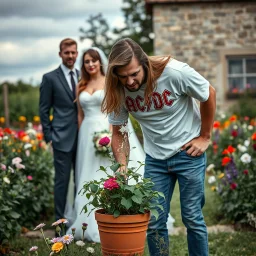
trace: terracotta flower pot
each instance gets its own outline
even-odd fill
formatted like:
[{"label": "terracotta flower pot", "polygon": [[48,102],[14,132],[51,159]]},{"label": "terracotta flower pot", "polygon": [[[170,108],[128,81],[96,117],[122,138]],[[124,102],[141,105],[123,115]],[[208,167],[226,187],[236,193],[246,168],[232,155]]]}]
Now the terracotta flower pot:
[{"label": "terracotta flower pot", "polygon": [[104,256],[114,255],[123,256],[143,255],[145,246],[146,232],[148,224],[150,217],[150,211],[144,214],[130,215],[121,215],[115,219],[112,215],[104,214],[104,210],[100,209],[95,212],[95,218],[97,222],[100,236],[102,252]]}]

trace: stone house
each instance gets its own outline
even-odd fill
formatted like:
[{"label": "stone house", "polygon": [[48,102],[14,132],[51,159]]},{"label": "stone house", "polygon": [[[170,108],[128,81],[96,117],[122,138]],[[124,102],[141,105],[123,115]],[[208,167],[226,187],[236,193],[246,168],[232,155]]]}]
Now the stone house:
[{"label": "stone house", "polygon": [[147,11],[152,13],[154,38],[154,53],[157,55],[172,55],[177,59],[187,63],[204,76],[216,88],[218,106],[225,109],[233,103],[238,97],[246,92],[256,95],[256,1],[204,0],[145,0]]}]

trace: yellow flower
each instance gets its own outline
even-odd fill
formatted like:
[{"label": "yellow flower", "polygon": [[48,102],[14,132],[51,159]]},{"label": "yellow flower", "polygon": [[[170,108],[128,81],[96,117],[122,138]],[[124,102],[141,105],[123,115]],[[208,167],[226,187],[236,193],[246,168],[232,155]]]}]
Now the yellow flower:
[{"label": "yellow flower", "polygon": [[13,147],[12,152],[16,152],[16,148],[15,150]]},{"label": "yellow flower", "polygon": [[40,122],[40,117],[38,116],[34,116],[33,119],[34,122]]},{"label": "yellow flower", "polygon": [[25,116],[20,116],[19,119],[20,122],[26,122],[26,120],[27,120]]},{"label": "yellow flower", "polygon": [[0,117],[0,123],[5,123],[5,117]]},{"label": "yellow flower", "polygon": [[49,118],[51,122],[53,119],[53,115],[50,115]]},{"label": "yellow flower", "polygon": [[35,151],[36,151],[37,147],[36,145],[33,145],[32,150]]},{"label": "yellow flower", "polygon": [[222,179],[225,175],[226,174],[222,173],[217,177],[220,179]]},{"label": "yellow flower", "polygon": [[30,140],[30,137],[27,135],[25,135],[22,139],[23,142],[27,142],[27,144]]},{"label": "yellow flower", "polygon": [[59,242],[55,243],[52,245],[52,250],[55,254],[56,253],[60,252],[63,248],[63,246],[64,248],[63,243]]},{"label": "yellow flower", "polygon": [[216,186],[211,186],[211,190],[214,191],[216,190]]}]

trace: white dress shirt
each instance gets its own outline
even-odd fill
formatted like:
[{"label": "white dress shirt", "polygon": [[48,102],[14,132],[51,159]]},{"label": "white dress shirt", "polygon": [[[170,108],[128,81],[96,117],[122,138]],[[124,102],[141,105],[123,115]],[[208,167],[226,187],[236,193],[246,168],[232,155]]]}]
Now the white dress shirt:
[{"label": "white dress shirt", "polygon": [[71,78],[70,71],[73,71],[74,75],[74,77],[73,75],[76,84],[78,84],[78,79],[76,70],[74,67],[72,70],[68,68],[62,63],[61,65],[60,65],[66,79],[68,83],[70,90],[73,91],[72,89]]}]

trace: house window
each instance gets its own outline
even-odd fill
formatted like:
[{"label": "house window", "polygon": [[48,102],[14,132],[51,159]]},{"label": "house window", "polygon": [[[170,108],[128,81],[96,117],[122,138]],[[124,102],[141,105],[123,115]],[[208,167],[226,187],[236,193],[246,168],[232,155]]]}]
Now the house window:
[{"label": "house window", "polygon": [[246,92],[244,91],[252,92],[256,92],[256,55],[254,56],[243,56],[227,57],[228,71],[228,93],[231,94],[240,94]]}]

